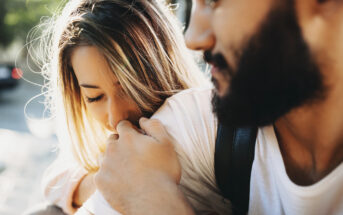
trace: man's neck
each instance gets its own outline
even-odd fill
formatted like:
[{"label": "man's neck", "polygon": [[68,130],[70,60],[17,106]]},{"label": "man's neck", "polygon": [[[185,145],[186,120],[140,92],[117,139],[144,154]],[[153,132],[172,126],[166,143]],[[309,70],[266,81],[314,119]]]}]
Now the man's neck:
[{"label": "man's neck", "polygon": [[288,114],[278,120],[275,124],[275,129],[280,148],[288,175],[293,182],[300,185],[309,185],[317,182],[328,174],[343,161],[343,98],[341,94],[343,91],[341,85],[331,89],[326,98],[326,99],[315,104],[304,106],[292,111]]}]

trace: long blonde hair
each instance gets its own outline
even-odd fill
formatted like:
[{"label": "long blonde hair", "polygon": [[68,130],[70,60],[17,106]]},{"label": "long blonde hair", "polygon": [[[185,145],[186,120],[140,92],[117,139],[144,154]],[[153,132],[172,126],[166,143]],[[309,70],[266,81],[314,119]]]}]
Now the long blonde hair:
[{"label": "long blonde hair", "polygon": [[70,62],[71,53],[77,46],[95,46],[105,58],[114,75],[118,80],[126,94],[135,101],[143,113],[148,116],[155,112],[163,103],[165,99],[182,90],[189,88],[207,85],[208,81],[197,66],[185,45],[180,27],[175,18],[159,0],[73,0],[67,3],[59,17],[49,22],[54,31],[45,31],[50,33],[50,39],[48,55],[48,62],[44,68],[45,73],[49,80],[50,98],[51,107],[62,108],[58,103],[63,103],[63,109],[66,115],[66,120],[74,156],[88,171],[95,171],[98,167],[97,158],[105,150],[105,130],[89,116],[77,80]]}]

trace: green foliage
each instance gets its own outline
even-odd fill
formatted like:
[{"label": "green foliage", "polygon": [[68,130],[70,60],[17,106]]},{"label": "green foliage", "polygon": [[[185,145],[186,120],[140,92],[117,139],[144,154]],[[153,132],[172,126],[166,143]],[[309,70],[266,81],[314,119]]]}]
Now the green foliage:
[{"label": "green foliage", "polygon": [[6,47],[13,41],[18,39],[25,41],[27,33],[35,26],[39,23],[40,19],[45,16],[52,16],[56,11],[56,9],[62,7],[66,0],[0,0],[0,46]]}]

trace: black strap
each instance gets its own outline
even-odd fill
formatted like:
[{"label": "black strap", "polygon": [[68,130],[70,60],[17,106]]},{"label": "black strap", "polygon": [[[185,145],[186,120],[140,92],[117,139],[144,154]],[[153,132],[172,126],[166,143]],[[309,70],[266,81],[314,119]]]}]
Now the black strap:
[{"label": "black strap", "polygon": [[235,128],[222,125],[219,125],[217,135],[215,151],[215,173],[217,184],[223,196],[232,202],[234,214],[247,214],[249,203],[250,181],[251,171],[253,161],[257,131],[257,127]]}]

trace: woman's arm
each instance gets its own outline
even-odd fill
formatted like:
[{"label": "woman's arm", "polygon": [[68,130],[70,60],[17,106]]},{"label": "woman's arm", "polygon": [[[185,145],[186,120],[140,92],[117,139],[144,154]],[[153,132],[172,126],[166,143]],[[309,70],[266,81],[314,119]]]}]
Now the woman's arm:
[{"label": "woman's arm", "polygon": [[46,200],[51,204],[56,205],[62,208],[65,213],[71,214],[75,213],[78,206],[81,205],[84,200],[88,198],[94,190],[94,183],[90,183],[92,178],[92,174],[90,174],[76,162],[65,158],[61,156],[51,165],[45,172],[42,182],[43,193]]},{"label": "woman's arm", "polygon": [[89,173],[82,178],[79,184],[76,188],[73,195],[73,199],[72,203],[75,207],[79,207],[95,192],[96,186],[95,188],[94,177],[94,173]]}]

